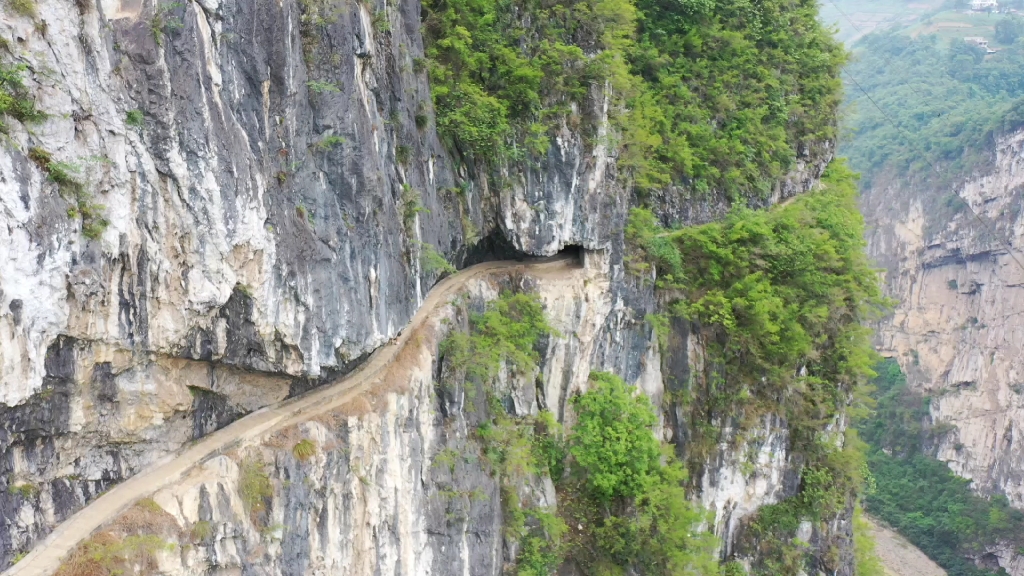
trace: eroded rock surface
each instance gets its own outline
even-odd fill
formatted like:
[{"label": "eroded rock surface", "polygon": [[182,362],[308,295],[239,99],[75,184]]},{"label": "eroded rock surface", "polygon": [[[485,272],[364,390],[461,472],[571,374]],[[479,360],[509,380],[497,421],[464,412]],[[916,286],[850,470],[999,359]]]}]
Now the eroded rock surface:
[{"label": "eroded rock surface", "polygon": [[[511,415],[525,416],[549,409],[570,426],[573,418],[569,397],[588,388],[588,376],[578,365],[632,372],[638,387],[658,403],[664,395],[657,341],[643,322],[610,293],[601,255],[590,255],[599,268],[581,268],[564,275],[495,275],[467,286],[467,295],[442,308],[429,325],[417,330],[408,347],[382,377],[380,385],[337,408],[324,411],[202,463],[183,480],[154,494],[153,499],[176,519],[179,547],[159,556],[161,571],[173,574],[229,573],[237,570],[270,574],[370,573],[376,570],[402,574],[498,574],[515,566],[516,544],[504,536],[500,485],[483,453],[476,427],[488,419],[484,391],[470,391],[449,381],[451,368],[436,350],[448,327],[458,324],[462,307],[476,308],[508,288],[537,290],[547,309],[552,326],[560,333],[545,341],[543,359],[536,373],[518,377],[505,371],[494,385],[494,392]],[[780,464],[746,471],[730,469],[739,459],[725,443],[715,461],[733,464],[713,465],[701,485],[719,518],[714,529],[732,547],[732,526],[750,516],[757,507],[792,495],[797,485],[782,486]],[[260,461],[273,487],[264,510],[254,514],[245,494],[245,467]],[[559,502],[550,479],[538,477],[519,488],[522,505],[549,507]],[[778,422],[768,425],[767,440],[758,450],[787,462],[787,447],[778,441]],[[669,439],[680,435],[666,416],[672,404],[665,406],[657,430]],[[298,455],[296,445],[310,440],[316,448],[312,456]],[[805,539],[814,541],[809,525]]]},{"label": "eroded rock surface", "polygon": [[[554,254],[567,247],[585,248],[586,275],[535,283],[561,336],[546,343],[542,384],[506,382],[512,404],[525,413],[547,408],[565,420],[567,396],[585,386],[590,369],[611,370],[643,389],[660,407],[669,370],[678,381],[701,356],[700,345],[683,341],[684,355],[665,365],[645,316],[655,310],[654,287],[624,272],[622,230],[630,199],[617,177],[615,153],[602,143],[609,134],[607,97],[597,88],[586,100],[600,136],[595,145],[564,125],[542,159],[501,168],[501,187],[448,156],[433,125],[417,1],[343,3],[323,15],[294,0],[205,0],[163,4],[148,0],[38,1],[36,19],[0,11],[0,36],[14,61],[28,64],[27,85],[49,120],[29,127],[14,123],[0,152],[0,418],[0,566],[5,566],[99,493],[238,417],[341,376],[406,325],[439,275],[420,261],[426,243],[458,266],[490,259]],[[262,530],[241,512],[236,492],[237,462],[227,457],[209,462],[191,482],[158,497],[186,528],[202,520],[218,524],[217,532],[174,562],[174,569],[192,574],[205,565],[296,574],[384,565],[403,575],[430,565],[432,574],[498,573],[510,554],[501,539],[501,515],[493,481],[478,464],[460,463],[453,470],[431,464],[438,451],[469,443],[474,408],[436,394],[432,379],[437,358],[423,357],[383,407],[336,421],[303,423],[297,430],[324,448],[314,460],[297,462],[288,444],[259,446],[274,470],[275,503]],[[785,422],[770,420],[756,439],[757,469],[747,470],[736,446],[726,441],[697,486],[702,502],[717,512],[714,528],[728,547],[736,526],[760,506],[793,494],[799,465],[787,459]],[[701,223],[722,216],[730,205],[714,195],[696,200],[666,195],[658,211],[665,223]],[[106,227],[85,229],[80,203],[43,172],[36,149],[47,152],[85,186],[88,203],[101,205]],[[830,145],[802,153],[797,167],[759,206],[779,201],[813,187],[831,153]],[[680,416],[667,414],[659,432],[682,444]],[[474,296],[491,297],[497,285],[481,285]],[[549,487],[537,486],[536,498],[550,498]]]},{"label": "eroded rock surface", "polygon": [[[970,211],[950,193],[920,184],[902,182],[867,190],[862,203],[869,226],[869,251],[886,268],[885,289],[898,302],[894,315],[879,326],[877,343],[881,354],[897,358],[911,386],[931,396],[931,415],[935,429],[943,432],[934,451],[956,474],[972,480],[975,489],[985,494],[1005,494],[1015,507],[1024,507],[1024,360],[1020,352],[1024,343],[1024,260],[1020,247],[1024,232],[1021,207],[1024,200],[1024,131],[998,139],[993,164],[958,187],[957,191],[970,205]],[[1011,574],[1022,574],[1019,556],[992,553]]]}]

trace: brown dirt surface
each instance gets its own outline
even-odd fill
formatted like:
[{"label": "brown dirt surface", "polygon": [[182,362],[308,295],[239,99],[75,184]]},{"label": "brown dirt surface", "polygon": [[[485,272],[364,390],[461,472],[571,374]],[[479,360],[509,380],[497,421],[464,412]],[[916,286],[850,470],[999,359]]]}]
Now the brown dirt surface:
[{"label": "brown dirt surface", "polygon": [[871,534],[876,544],[876,553],[890,576],[947,576],[945,571],[916,547],[894,531],[873,518],[865,517],[871,525]]}]

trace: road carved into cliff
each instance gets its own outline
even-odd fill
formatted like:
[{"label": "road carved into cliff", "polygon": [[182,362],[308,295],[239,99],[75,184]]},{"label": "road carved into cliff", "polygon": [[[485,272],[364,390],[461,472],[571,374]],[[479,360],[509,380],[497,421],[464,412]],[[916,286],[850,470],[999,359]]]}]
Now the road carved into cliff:
[{"label": "road carved into cliff", "polygon": [[520,269],[534,273],[547,273],[569,269],[575,262],[574,256],[556,256],[549,258],[518,262],[489,262],[470,267],[443,280],[434,287],[398,338],[374,351],[359,368],[334,382],[305,394],[256,411],[178,451],[111,489],[59,525],[19,562],[3,572],[2,576],[48,576],[56,571],[67,554],[99,528],[114,519],[136,502],[180,480],[197,465],[234,447],[296,422],[336,408],[377,384],[387,368],[421,325],[425,323],[437,308],[444,305],[471,281],[501,271]]}]

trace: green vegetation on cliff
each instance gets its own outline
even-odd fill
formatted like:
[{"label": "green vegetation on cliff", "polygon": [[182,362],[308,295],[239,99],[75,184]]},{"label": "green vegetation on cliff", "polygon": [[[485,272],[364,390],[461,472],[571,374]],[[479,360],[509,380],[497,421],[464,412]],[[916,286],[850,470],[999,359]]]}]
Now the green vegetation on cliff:
[{"label": "green vegetation on cliff", "polygon": [[733,196],[765,194],[792,166],[797,153],[833,137],[840,85],[836,75],[845,53],[818,22],[815,0],[681,0],[561,0],[544,4],[527,0],[427,0],[424,4],[424,29],[438,129],[447,142],[464,156],[484,164],[545,153],[555,131],[563,124],[582,133],[589,146],[598,144],[598,119],[588,116],[601,108],[608,88],[610,119],[621,139],[610,143],[620,150],[619,164],[641,191],[679,184],[699,193],[715,189]]},{"label": "green vegetation on cliff", "polygon": [[868,511],[893,527],[954,576],[995,576],[1001,572],[978,567],[970,558],[984,556],[987,547],[1005,543],[1014,546],[1024,546],[1024,513],[1011,507],[1003,495],[986,498],[975,494],[970,487],[970,481],[958,477],[942,462],[932,457],[927,449],[944,432],[940,426],[931,426],[927,398],[909,388],[897,363],[890,359],[878,365],[875,379],[877,406],[875,413],[858,426],[871,447],[868,462],[877,487],[865,497]]},{"label": "green vegetation on cliff", "polygon": [[[50,152],[38,147],[31,147],[27,155],[51,181],[55,183],[60,194],[70,205],[67,212],[69,218],[80,218],[82,222],[82,234],[88,239],[98,239],[110,223],[104,215],[105,206],[94,202],[92,195],[78,173],[81,169],[73,163],[55,161]],[[27,125],[41,122],[47,118],[47,114],[38,108],[35,101],[25,84],[24,74],[30,69],[24,64],[9,64],[0,62],[0,135],[7,135],[11,127],[4,121],[13,119]]]},{"label": "green vegetation on cliff", "polygon": [[638,184],[658,185],[685,182],[697,189],[716,188],[731,194],[765,194],[791,167],[797,151],[834,138],[835,113],[841,94],[837,74],[846,54],[817,20],[816,0],[718,0],[685,0],[681,3],[658,0],[639,0],[639,40],[629,57],[632,72],[643,81],[637,97],[626,104],[631,110],[625,143],[627,147],[651,138],[650,151],[636,151],[655,155],[655,163],[638,173]]},{"label": "green vegetation on cliff", "polygon": [[[657,419],[651,403],[611,374],[592,373],[590,391],[570,401],[577,420],[564,434],[550,415],[513,415],[511,399],[499,397],[493,385],[502,363],[524,378],[534,378],[540,341],[550,331],[535,295],[506,293],[479,313],[469,315],[468,332],[454,331],[442,345],[443,359],[457,370],[454,386],[486,391],[488,419],[478,430],[483,453],[500,479],[510,535],[520,543],[520,574],[544,574],[569,558],[587,574],[619,573],[626,569],[651,574],[743,574],[738,563],[717,566],[711,537],[696,529],[706,516],[687,502],[688,473],[676,455],[683,455],[688,468],[701,470],[723,441],[742,442],[772,414],[785,420],[791,458],[800,463],[800,480],[794,495],[761,509],[745,523],[732,554],[752,559],[752,575],[791,574],[801,570],[836,571],[847,561],[845,536],[829,528],[837,519],[849,516],[863,487],[871,483],[863,444],[854,430],[835,431],[836,419],[866,414],[871,401],[862,394],[875,360],[864,323],[888,307],[864,252],[863,221],[857,207],[856,176],[840,161],[829,166],[818,189],[765,212],[736,207],[723,221],[692,227],[666,230],[647,209],[633,209],[625,231],[628,269],[642,282],[654,279],[663,311],[650,317],[664,347],[682,322],[706,351],[706,363],[680,388],[669,387],[667,398],[685,413],[683,439],[673,450],[662,446],[650,431]],[[523,485],[538,475],[549,475],[559,491],[558,511],[530,506]],[[818,528],[814,549],[795,537],[804,521]]]},{"label": "green vegetation on cliff", "polygon": [[23,74],[28,68],[23,64],[10,64],[0,63],[0,133],[7,133],[8,128],[3,119],[9,116],[21,122],[28,123],[37,122],[45,118],[45,114],[36,108],[34,100],[30,97],[24,83]]},{"label": "green vegetation on cliff", "polygon": [[[756,542],[757,574],[793,573],[808,560],[792,537],[801,521],[826,523],[848,510],[867,477],[862,444],[851,431],[843,437],[826,431],[853,399],[855,408],[862,404],[857,389],[870,377],[873,354],[863,323],[888,304],[881,296],[876,274],[864,256],[863,222],[856,205],[855,177],[842,163],[833,163],[825,174],[820,189],[766,212],[737,209],[721,222],[675,230],[662,229],[648,210],[633,210],[626,233],[630,251],[628,266],[641,277],[649,277],[653,265],[667,316],[689,321],[708,352],[710,362],[678,394],[687,411],[690,436],[686,450],[691,467],[700,466],[718,445],[722,429],[734,424],[742,434],[760,424],[768,413],[785,417],[791,449],[804,463],[798,495],[760,510],[750,526],[751,541]],[[816,559],[826,571],[838,568],[839,558],[825,555]]]},{"label": "green vegetation on cliff", "polygon": [[699,323],[717,363],[705,390],[694,390],[691,400],[701,411],[699,421],[710,423],[726,415],[738,416],[747,426],[780,407],[790,423],[796,446],[807,450],[815,444],[820,429],[834,418],[858,383],[870,375],[872,353],[862,321],[873,317],[886,303],[880,293],[875,270],[870,267],[864,252],[863,220],[857,209],[854,175],[840,163],[830,165],[819,189],[770,211],[735,210],[721,222],[675,230],[661,229],[650,212],[638,208],[632,212],[626,232],[631,251],[628,263],[637,274],[647,275],[650,264],[657,269],[657,287],[668,299],[667,314]]},{"label": "green vegetation on cliff", "polygon": [[[668,395],[687,413],[687,441],[679,446],[690,466],[701,467],[723,439],[722,430],[737,427],[741,437],[771,414],[785,418],[791,451],[802,463],[798,493],[761,511],[751,519],[736,553],[754,558],[754,574],[790,574],[811,564],[826,572],[840,568],[842,537],[824,527],[850,511],[863,485],[869,482],[863,444],[852,430],[845,433],[827,431],[852,403],[855,413],[866,408],[858,390],[872,374],[873,355],[862,323],[886,305],[864,253],[863,224],[856,206],[855,176],[840,162],[828,168],[820,189],[765,212],[737,208],[722,222],[675,230],[662,229],[649,211],[634,209],[626,231],[631,271],[650,279],[653,265],[665,312],[651,319],[665,331],[678,320],[688,321],[707,349],[709,363],[682,390]],[[458,371],[455,386],[487,391],[488,420],[478,429],[482,449],[502,483],[512,537],[521,542],[520,568],[523,574],[542,574],[566,558],[594,574],[628,568],[656,574],[716,573],[709,536],[694,529],[705,519],[701,511],[686,503],[686,471],[650,432],[656,418],[651,403],[611,374],[592,374],[590,391],[570,401],[577,420],[565,435],[550,416],[512,415],[510,399],[498,397],[492,384],[502,363],[530,379],[538,359],[536,347],[549,329],[535,295],[506,293],[479,313],[469,315],[468,332],[455,331],[441,346],[446,361]],[[558,512],[521,504],[523,480],[549,474],[559,490]],[[831,534],[814,554],[794,537],[805,520]],[[724,572],[736,573],[733,563]]]},{"label": "green vegetation on cliff", "polygon": [[714,536],[699,529],[708,517],[688,499],[683,486],[687,473],[651,431],[656,419],[650,400],[610,373],[591,373],[591,390],[572,400],[578,419],[567,440],[570,455],[568,476],[562,479],[559,488],[563,503],[562,512],[570,526],[584,527],[571,532],[566,553],[589,574],[612,574],[633,573],[670,576],[694,575],[711,576],[718,573]]},{"label": "green vegetation on cliff", "polygon": [[471,314],[469,320],[470,332],[453,331],[443,342],[441,348],[446,360],[466,372],[466,377],[479,380],[487,380],[493,378],[504,363],[514,370],[527,373],[533,370],[540,356],[533,346],[541,336],[551,333],[552,329],[547,323],[542,306],[534,294],[516,293],[506,291],[495,301],[489,304],[483,312]]},{"label": "green vegetation on cliff", "polygon": [[[506,292],[481,313],[470,314],[469,331],[453,331],[442,345],[443,360],[459,372],[465,392],[482,387],[486,392],[488,418],[476,430],[484,457],[500,481],[507,536],[518,543],[517,572],[520,576],[550,574],[567,558],[590,574],[621,574],[629,570],[652,575],[717,575],[714,537],[700,529],[708,517],[687,498],[684,486],[686,472],[651,430],[657,419],[649,399],[610,373],[591,373],[589,391],[570,400],[577,418],[573,429],[565,436],[551,413],[543,412],[535,416],[511,414],[492,384],[503,361],[518,374],[531,378],[536,359],[534,349],[540,338],[550,331],[536,295]],[[522,502],[526,484],[538,476],[549,476],[557,487],[559,504],[557,511]]]}]

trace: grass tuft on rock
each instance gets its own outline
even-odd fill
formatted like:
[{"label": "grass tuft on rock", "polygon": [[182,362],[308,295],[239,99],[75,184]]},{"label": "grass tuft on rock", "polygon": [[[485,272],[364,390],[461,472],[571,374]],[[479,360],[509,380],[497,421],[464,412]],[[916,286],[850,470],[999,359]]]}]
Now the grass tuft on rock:
[{"label": "grass tuft on rock", "polygon": [[316,443],[309,439],[303,439],[294,445],[292,452],[296,459],[303,462],[307,461],[312,458],[317,454],[318,448]]},{"label": "grass tuft on rock", "polygon": [[268,509],[267,501],[273,497],[274,492],[273,487],[266,469],[267,465],[260,456],[247,456],[241,463],[239,469],[239,492],[246,510],[254,524],[258,524],[261,517]]}]

